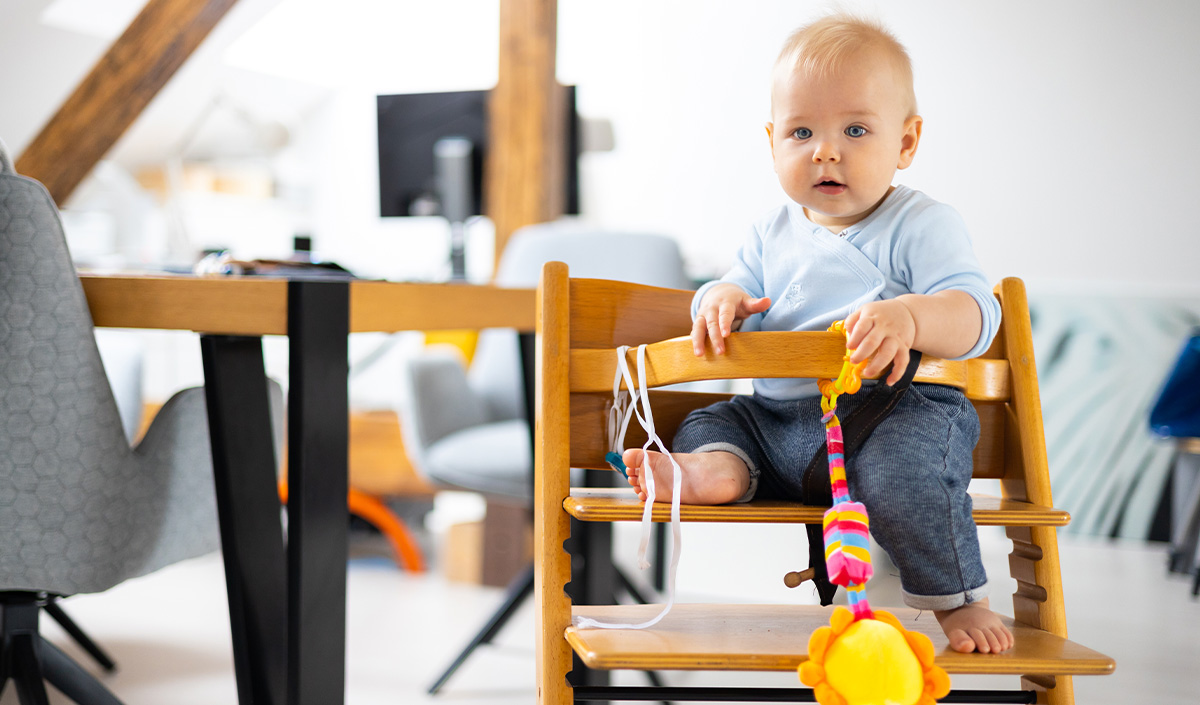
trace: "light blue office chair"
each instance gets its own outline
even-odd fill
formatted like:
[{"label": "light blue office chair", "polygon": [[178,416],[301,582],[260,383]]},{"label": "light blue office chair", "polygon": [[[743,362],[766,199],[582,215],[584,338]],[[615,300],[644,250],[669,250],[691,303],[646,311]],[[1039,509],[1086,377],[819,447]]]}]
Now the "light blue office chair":
[{"label": "light blue office chair", "polygon": [[0,635],[0,690],[11,679],[23,704],[47,702],[43,678],[80,705],[120,705],[113,693],[38,633],[39,609],[58,596],[105,591],[123,581],[220,548],[204,393],[199,387],[182,391],[167,401],[136,448],[129,445],[97,347],[89,310],[66,245],[58,211],[42,185],[18,174],[0,142],[0,449]]},{"label": "light blue office chair", "polygon": [[[532,453],[517,333],[507,328],[482,331],[469,370],[455,351],[430,349],[406,362],[399,405],[406,448],[417,470],[437,486],[475,492],[528,506],[532,504]],[[508,287],[536,287],[543,263],[562,260],[570,266],[573,276],[621,280],[671,288],[690,288],[677,242],[667,236],[595,230],[568,223],[546,223],[522,228],[510,238],[498,267],[495,284]]]}]

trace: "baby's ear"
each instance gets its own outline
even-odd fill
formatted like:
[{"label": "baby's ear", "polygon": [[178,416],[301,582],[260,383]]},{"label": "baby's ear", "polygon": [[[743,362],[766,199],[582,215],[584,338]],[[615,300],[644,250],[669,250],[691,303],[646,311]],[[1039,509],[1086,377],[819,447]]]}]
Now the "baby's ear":
[{"label": "baby's ear", "polygon": [[772,158],[774,161],[774,153],[773,130],[773,123],[768,121],[765,125],[765,129],[767,134],[771,152]]},{"label": "baby's ear", "polygon": [[915,156],[921,135],[923,123],[923,119],[918,115],[910,116],[905,122],[901,140],[901,148],[897,168],[904,169],[910,166]]}]

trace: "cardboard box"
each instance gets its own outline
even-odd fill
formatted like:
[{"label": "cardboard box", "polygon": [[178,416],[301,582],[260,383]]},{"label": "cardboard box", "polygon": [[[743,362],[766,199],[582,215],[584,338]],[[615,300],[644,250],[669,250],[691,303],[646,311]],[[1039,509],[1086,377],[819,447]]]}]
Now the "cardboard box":
[{"label": "cardboard box", "polygon": [[483,521],[452,524],[446,532],[441,552],[440,563],[444,577],[448,580],[473,584],[480,584],[482,576]]},{"label": "cardboard box", "polygon": [[489,501],[486,514],[482,521],[453,524],[447,530],[441,552],[441,563],[444,576],[449,580],[499,587],[505,587],[532,562],[533,533],[528,508]]}]

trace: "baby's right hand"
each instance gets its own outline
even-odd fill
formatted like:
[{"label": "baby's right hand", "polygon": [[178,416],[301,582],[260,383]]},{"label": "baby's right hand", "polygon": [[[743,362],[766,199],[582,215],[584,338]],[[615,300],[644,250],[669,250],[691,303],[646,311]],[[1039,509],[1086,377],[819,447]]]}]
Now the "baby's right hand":
[{"label": "baby's right hand", "polygon": [[732,332],[734,323],[755,314],[767,310],[771,303],[769,297],[753,298],[737,285],[725,283],[712,287],[704,296],[698,308],[691,335],[694,353],[698,357],[703,357],[706,338],[711,338],[714,350],[719,355],[725,353],[725,340]]}]

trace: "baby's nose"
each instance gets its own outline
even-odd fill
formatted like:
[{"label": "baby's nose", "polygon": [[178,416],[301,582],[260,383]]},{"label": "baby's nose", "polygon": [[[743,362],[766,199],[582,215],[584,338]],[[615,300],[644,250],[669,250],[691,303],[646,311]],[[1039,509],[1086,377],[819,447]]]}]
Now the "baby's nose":
[{"label": "baby's nose", "polygon": [[821,142],[817,144],[813,154],[813,160],[815,163],[830,162],[836,162],[839,158],[837,151],[831,143],[827,142]]}]

